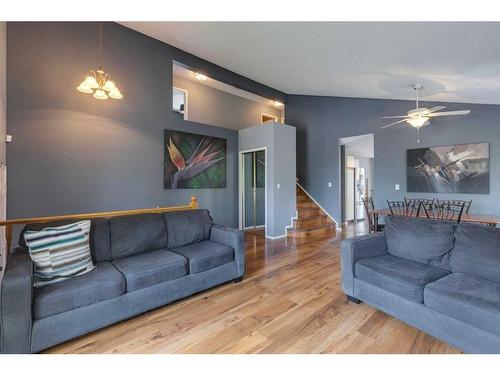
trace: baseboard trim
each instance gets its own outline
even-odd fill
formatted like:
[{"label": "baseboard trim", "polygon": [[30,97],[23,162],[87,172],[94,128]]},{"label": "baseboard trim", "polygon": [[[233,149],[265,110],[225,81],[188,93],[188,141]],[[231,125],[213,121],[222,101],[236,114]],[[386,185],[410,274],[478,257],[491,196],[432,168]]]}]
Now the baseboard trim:
[{"label": "baseboard trim", "polygon": [[[255,227],[256,229],[263,228],[267,227],[265,226],[267,225],[258,225],[256,226]],[[254,227],[255,226],[247,226],[249,227],[244,227],[243,231],[244,230],[253,229]]]},{"label": "baseboard trim", "polygon": [[291,217],[290,221],[290,225],[285,226],[285,230],[284,234],[276,236],[270,236],[266,235],[266,238],[272,240],[284,238],[288,236],[288,228],[293,228],[293,221],[298,218],[298,213],[296,210],[295,215],[296,216]]}]

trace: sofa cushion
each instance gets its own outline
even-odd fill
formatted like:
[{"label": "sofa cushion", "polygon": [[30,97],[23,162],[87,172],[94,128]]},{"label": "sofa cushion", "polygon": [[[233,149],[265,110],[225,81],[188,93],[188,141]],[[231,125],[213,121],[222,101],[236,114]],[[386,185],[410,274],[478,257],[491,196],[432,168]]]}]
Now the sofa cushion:
[{"label": "sofa cushion", "polygon": [[466,323],[470,325],[498,335],[500,335],[500,284],[471,275],[462,273],[451,273],[449,275],[427,285],[424,290],[424,303],[433,310]]},{"label": "sofa cushion", "polygon": [[89,246],[90,222],[88,219],[83,221],[56,227],[48,227],[38,231],[25,231],[24,235],[30,256],[34,264],[34,287],[38,287],[64,281],[70,278],[80,276],[91,271],[95,268],[93,264]]},{"label": "sofa cushion", "polygon": [[455,233],[455,244],[450,259],[450,265],[453,272],[466,273],[490,280],[500,283],[500,229],[481,225],[462,223],[458,227]]},{"label": "sofa cushion", "polygon": [[366,258],[359,260],[355,266],[355,277],[409,300],[418,303],[422,303],[423,299],[423,290],[425,285],[442,277],[447,275],[449,272],[441,268],[407,260],[390,255],[377,256],[379,257]]},{"label": "sofa cushion", "polygon": [[34,318],[38,319],[75,309],[119,296],[125,292],[125,280],[122,274],[109,262],[102,262],[97,264],[94,270],[78,277],[66,280],[60,283],[43,286],[34,290],[35,295],[34,300]]},{"label": "sofa cushion", "polygon": [[148,253],[137,255],[112,261],[116,267],[125,277],[128,292],[144,288],[181,277],[187,274],[187,259],[179,255],[163,249]]},{"label": "sofa cushion", "polygon": [[168,248],[171,249],[210,239],[210,232],[213,221],[209,214],[208,210],[198,209],[194,210],[172,212],[168,212],[164,214],[167,227],[168,237]]},{"label": "sofa cushion", "polygon": [[[98,218],[91,221],[89,244],[94,263],[111,260],[110,251],[109,218]],[[19,245],[23,247],[27,247],[24,236],[26,231],[39,231],[48,227],[56,227],[71,224],[81,220],[60,220],[56,221],[41,223],[32,223],[25,226],[21,232],[19,238]]]},{"label": "sofa cushion", "polygon": [[384,230],[389,254],[405,259],[425,264],[436,265],[449,269],[447,253],[452,249],[454,240],[454,234],[455,224],[448,222],[444,222],[422,218],[416,218],[397,216],[389,216],[385,218],[385,226]]},{"label": "sofa cushion", "polygon": [[232,262],[234,259],[234,251],[231,247],[215,242],[207,240],[207,241],[200,242],[193,244],[173,249],[171,251],[183,256],[187,258],[189,262],[189,272],[193,274],[201,272]]},{"label": "sofa cushion", "polygon": [[164,220],[162,214],[141,214],[135,215],[116,217],[110,218],[111,255],[113,260],[129,256],[153,251],[163,249],[167,246],[167,234]]}]

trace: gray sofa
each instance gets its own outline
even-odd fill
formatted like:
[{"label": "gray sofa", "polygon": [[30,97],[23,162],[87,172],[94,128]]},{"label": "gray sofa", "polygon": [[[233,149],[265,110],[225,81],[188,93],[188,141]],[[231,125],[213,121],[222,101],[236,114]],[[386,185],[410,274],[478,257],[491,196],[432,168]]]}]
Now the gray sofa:
[{"label": "gray sofa", "polygon": [[474,224],[442,222],[425,219],[397,217],[387,217],[384,232],[344,240],[341,244],[342,288],[352,302],[363,301],[409,324],[466,352],[477,353],[500,353],[500,229]]},{"label": "gray sofa", "polygon": [[[207,210],[190,210],[160,214],[144,214],[92,220],[90,236],[90,248],[96,269],[86,274],[58,283],[36,288],[32,287],[33,264],[25,247],[23,232],[20,237],[19,246],[9,257],[1,287],[0,304],[0,348],[2,353],[24,353],[37,352],[57,344],[218,285],[232,280],[241,281],[245,271],[244,237],[241,231],[214,225]],[[35,230],[50,226],[62,225],[69,222],[53,222],[41,224],[30,224],[28,229]]]}]

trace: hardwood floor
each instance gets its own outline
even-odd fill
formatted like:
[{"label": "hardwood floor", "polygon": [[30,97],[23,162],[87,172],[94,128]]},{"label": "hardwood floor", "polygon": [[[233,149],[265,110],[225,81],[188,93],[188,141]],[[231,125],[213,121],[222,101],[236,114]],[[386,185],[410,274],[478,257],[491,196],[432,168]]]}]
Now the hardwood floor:
[{"label": "hardwood floor", "polygon": [[363,303],[358,305],[347,302],[340,285],[339,243],[342,238],[356,235],[365,231],[365,225],[361,223],[347,227],[337,235],[268,241],[260,232],[246,234],[247,272],[245,280],[237,284],[229,283],[186,299],[103,329],[47,350],[46,353],[459,353],[456,349]]}]

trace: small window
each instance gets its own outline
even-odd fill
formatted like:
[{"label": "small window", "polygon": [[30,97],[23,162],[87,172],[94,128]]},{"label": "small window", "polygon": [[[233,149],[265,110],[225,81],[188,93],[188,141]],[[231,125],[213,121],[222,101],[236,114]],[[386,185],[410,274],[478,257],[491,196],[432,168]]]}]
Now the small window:
[{"label": "small window", "polygon": [[188,91],[186,90],[175,87],[173,87],[173,110],[176,112],[183,114],[183,116],[184,120],[188,120]]},{"label": "small window", "polygon": [[278,122],[278,118],[277,116],[263,113],[261,115],[261,124],[264,124],[270,122]]}]

